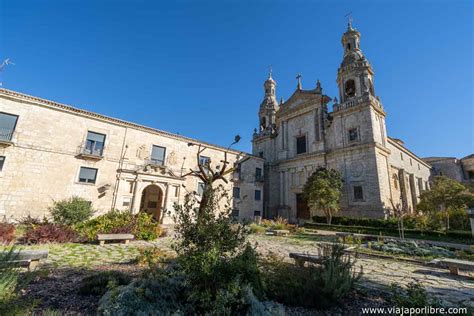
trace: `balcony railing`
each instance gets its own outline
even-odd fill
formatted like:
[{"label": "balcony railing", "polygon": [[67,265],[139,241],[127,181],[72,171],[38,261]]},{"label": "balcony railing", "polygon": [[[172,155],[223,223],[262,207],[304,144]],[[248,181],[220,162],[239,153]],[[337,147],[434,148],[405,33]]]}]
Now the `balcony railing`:
[{"label": "balcony railing", "polygon": [[145,159],[145,164],[147,165],[160,166],[164,166],[164,160],[160,159],[152,159],[154,158],[146,160]]},{"label": "balcony railing", "polygon": [[10,142],[12,138],[14,130],[10,128],[0,128],[0,141]]},{"label": "balcony railing", "polygon": [[335,112],[357,106],[358,105],[365,102],[371,101],[376,104],[379,108],[383,108],[379,100],[371,95],[364,95],[362,96],[356,97],[348,100],[342,103],[336,104],[334,106],[333,111]]},{"label": "balcony railing", "polygon": [[99,160],[103,158],[104,147],[100,146],[102,147],[91,146],[87,144],[85,145],[79,146],[78,155],[79,157],[89,159],[94,159]]}]

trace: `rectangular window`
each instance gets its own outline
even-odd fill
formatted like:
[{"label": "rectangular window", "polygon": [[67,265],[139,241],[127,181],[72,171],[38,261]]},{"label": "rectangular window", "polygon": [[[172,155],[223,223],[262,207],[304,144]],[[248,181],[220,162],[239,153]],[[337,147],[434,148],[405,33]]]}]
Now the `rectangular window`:
[{"label": "rectangular window", "polygon": [[261,191],[259,190],[255,190],[255,199],[256,201],[260,201],[261,199]]},{"label": "rectangular window", "polygon": [[261,158],[264,158],[264,152],[262,151],[263,152],[259,152],[258,156]]},{"label": "rectangular window", "polygon": [[[469,180],[473,180],[474,178],[474,171],[468,171],[468,176]],[[1,172],[1,167],[2,163],[1,162],[1,157],[0,160],[0,170]]]},{"label": "rectangular window", "polygon": [[106,135],[89,131],[88,131],[86,143],[84,150],[84,153],[92,155],[101,156],[102,156],[105,143],[105,139]]},{"label": "rectangular window", "polygon": [[348,133],[349,138],[349,142],[354,142],[359,140],[358,129],[356,128],[352,128],[354,129],[350,129]]},{"label": "rectangular window", "polygon": [[256,170],[255,177],[256,181],[261,181],[263,180],[262,169],[260,168],[256,168]]},{"label": "rectangular window", "polygon": [[164,165],[166,148],[164,147],[153,145],[152,149],[151,158],[151,162],[158,165]]},{"label": "rectangular window", "polygon": [[403,157],[403,153],[400,153],[400,157],[402,161],[404,160]]},{"label": "rectangular window", "polygon": [[261,211],[257,210],[254,211],[254,216],[261,216]]},{"label": "rectangular window", "polygon": [[297,148],[296,149],[296,153],[299,154],[306,153],[307,149],[306,148],[306,136],[301,136],[296,138],[296,144]]},{"label": "rectangular window", "polygon": [[354,193],[354,200],[359,201],[363,200],[364,199],[363,194],[363,190],[362,186],[355,186],[353,187]]},{"label": "rectangular window", "polygon": [[202,196],[204,191],[204,188],[205,184],[201,182],[199,182],[198,185],[197,192],[199,196]]},{"label": "rectangular window", "polygon": [[233,187],[233,198],[240,198],[240,188],[238,187]]},{"label": "rectangular window", "polygon": [[0,156],[0,173],[3,169],[3,168],[5,160],[5,156]]},{"label": "rectangular window", "polygon": [[174,186],[174,197],[178,197],[179,195],[179,186]]},{"label": "rectangular window", "polygon": [[412,166],[413,165],[412,160],[410,157],[410,165]]},{"label": "rectangular window", "polygon": [[210,158],[205,156],[201,156],[200,154],[199,159],[199,164],[201,165],[205,165],[209,162]]},{"label": "rectangular window", "polygon": [[233,216],[234,218],[239,217],[239,210],[237,209],[233,209],[231,214],[232,218]]},{"label": "rectangular window", "polygon": [[131,203],[131,197],[123,197],[123,201],[122,206],[125,207],[130,207]]},{"label": "rectangular window", "polygon": [[82,167],[80,169],[79,178],[79,182],[84,183],[90,183],[94,184],[96,181],[96,180],[98,169],[94,168]]},{"label": "rectangular window", "polygon": [[11,141],[16,125],[18,117],[17,115],[8,114],[6,113],[0,112],[0,141]]}]

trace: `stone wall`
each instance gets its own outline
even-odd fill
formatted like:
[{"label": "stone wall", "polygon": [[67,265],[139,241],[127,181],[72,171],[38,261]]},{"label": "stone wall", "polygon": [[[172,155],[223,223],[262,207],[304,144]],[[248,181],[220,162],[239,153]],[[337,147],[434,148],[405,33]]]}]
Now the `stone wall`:
[{"label": "stone wall", "polygon": [[[142,190],[150,185],[156,185],[162,192],[161,208],[172,211],[173,203],[182,201],[186,192],[198,191],[198,179],[190,176],[183,179],[180,176],[197,167],[196,155],[199,143],[208,148],[201,154],[210,158],[213,166],[222,165],[225,149],[210,144],[88,112],[2,89],[0,93],[0,112],[18,115],[18,119],[11,143],[0,147],[0,156],[6,156],[3,169],[0,173],[0,215],[8,220],[17,219],[27,215],[41,217],[47,214],[47,209],[55,201],[76,195],[91,201],[98,214],[105,212],[114,207],[121,209],[132,207],[134,211],[139,211]],[[88,131],[106,134],[103,157],[85,157],[80,154],[81,146],[84,146]],[[249,160],[242,164],[242,170],[245,180],[239,183],[243,191],[250,192],[263,186],[250,178],[254,176],[256,166],[263,168],[263,159],[251,156]],[[165,164],[160,168],[147,167],[153,145],[166,147]],[[94,184],[79,183],[78,178],[80,167],[98,168],[97,178]],[[239,207],[246,210],[262,209],[262,203],[253,201],[254,194],[249,195],[249,199],[240,202]],[[245,156],[235,151],[228,151],[228,159],[231,166]],[[234,181],[230,182],[224,186],[231,191]]]}]

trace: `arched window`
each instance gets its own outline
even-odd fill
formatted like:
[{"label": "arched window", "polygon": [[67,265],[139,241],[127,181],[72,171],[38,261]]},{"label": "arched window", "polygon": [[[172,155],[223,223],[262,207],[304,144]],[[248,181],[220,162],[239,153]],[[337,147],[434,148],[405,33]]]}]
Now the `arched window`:
[{"label": "arched window", "polygon": [[260,129],[261,131],[265,130],[266,126],[266,117],[262,117],[260,123]]},{"label": "arched window", "polygon": [[347,97],[354,97],[355,95],[355,81],[351,79],[349,80],[347,80],[344,86],[344,90],[346,98]]},{"label": "arched window", "polygon": [[351,48],[350,42],[349,44],[348,42],[346,46],[347,50],[350,50]]},{"label": "arched window", "polygon": [[374,88],[372,80],[369,80],[369,90],[371,95],[374,96],[375,96]]}]

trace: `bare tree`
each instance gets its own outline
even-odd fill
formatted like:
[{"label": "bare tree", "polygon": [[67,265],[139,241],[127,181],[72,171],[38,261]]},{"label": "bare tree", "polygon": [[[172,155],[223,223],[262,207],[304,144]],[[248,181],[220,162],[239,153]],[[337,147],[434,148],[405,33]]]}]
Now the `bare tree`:
[{"label": "bare tree", "polygon": [[405,216],[409,214],[409,212],[405,206],[404,207],[403,203],[399,203],[395,204],[392,199],[390,199],[395,217],[397,218],[397,224],[399,233],[399,237],[403,240],[404,240],[404,224],[403,220]]},{"label": "bare tree", "polygon": [[[227,184],[229,180],[225,177],[232,173],[236,170],[236,166],[229,167],[228,155],[227,151],[224,151],[224,160],[221,160],[222,165],[216,165],[213,169],[211,159],[209,159],[203,164],[201,163],[200,158],[201,154],[208,148],[200,144],[199,143],[198,151],[196,155],[196,159],[198,168],[197,170],[189,169],[191,170],[182,177],[191,176],[199,178],[204,184],[203,192],[202,194],[198,212],[198,220],[201,218],[208,206],[209,200],[211,198],[213,182],[220,180]],[[230,150],[231,146],[239,142],[240,140],[240,136],[236,135],[232,144],[226,149]],[[250,158],[246,157],[238,163],[243,163]],[[194,146],[194,143],[188,143],[188,146]]]}]

